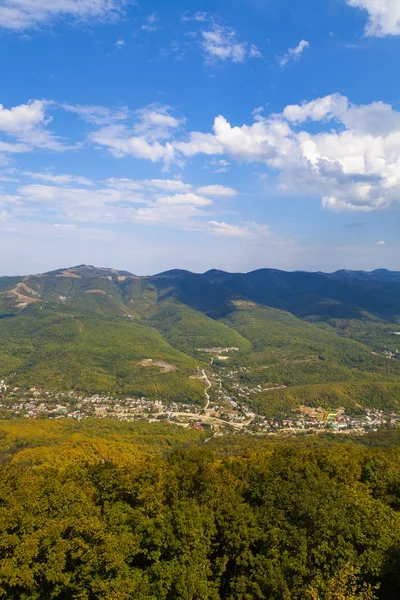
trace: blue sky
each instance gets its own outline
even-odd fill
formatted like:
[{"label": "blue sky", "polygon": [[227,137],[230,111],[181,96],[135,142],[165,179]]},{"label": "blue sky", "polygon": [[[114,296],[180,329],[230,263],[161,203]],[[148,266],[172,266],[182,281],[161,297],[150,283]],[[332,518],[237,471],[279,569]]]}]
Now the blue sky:
[{"label": "blue sky", "polygon": [[370,269],[382,267],[400,270],[400,85],[396,66],[400,58],[400,3],[396,0],[184,0],[130,2],[121,0],[0,0],[0,274],[36,272],[83,263],[111,266],[144,275],[176,267],[200,271],[216,268],[242,272],[261,267],[331,271],[339,268]]}]

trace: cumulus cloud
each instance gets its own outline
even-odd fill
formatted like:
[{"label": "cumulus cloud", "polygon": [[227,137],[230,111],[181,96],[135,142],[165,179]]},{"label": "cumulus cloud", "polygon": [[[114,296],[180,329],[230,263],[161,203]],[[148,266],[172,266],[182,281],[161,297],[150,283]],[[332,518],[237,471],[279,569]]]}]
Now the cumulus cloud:
[{"label": "cumulus cloud", "polygon": [[383,241],[379,241],[375,243],[378,245],[385,245],[385,242]]},{"label": "cumulus cloud", "polygon": [[7,109],[2,105],[0,105],[0,130],[6,134],[19,136],[22,133],[29,132],[36,128],[36,127],[45,123],[45,103],[42,101],[36,100],[27,104],[21,105]]},{"label": "cumulus cloud", "polygon": [[367,36],[372,36],[383,37],[389,35],[400,35],[400,4],[398,0],[346,0],[348,5],[354,7],[366,10],[368,13],[368,20],[365,31]]},{"label": "cumulus cloud", "polygon": [[[379,102],[359,106],[351,104],[347,98],[339,94],[335,94],[298,105],[287,106],[281,114],[274,114],[264,117],[256,116],[256,121],[252,125],[233,126],[222,116],[216,117],[212,133],[191,132],[185,141],[172,143],[175,152],[191,158],[197,154],[216,155],[227,155],[240,161],[253,162],[263,162],[269,167],[280,172],[282,189],[321,196],[324,207],[335,210],[352,210],[365,211],[386,207],[400,198],[400,114],[389,105]],[[321,130],[316,132],[316,126],[319,122]]]},{"label": "cumulus cloud", "polygon": [[78,21],[90,21],[91,24],[95,20],[101,21],[118,18],[124,11],[128,4],[136,4],[127,0],[2,0],[0,7],[0,27],[17,31],[34,28],[57,19],[68,19]]},{"label": "cumulus cloud", "polygon": [[[26,104],[22,104],[11,108],[6,108],[0,104],[0,134],[9,139],[0,140],[0,152],[26,152],[33,148],[42,148],[57,151],[61,151],[69,148],[63,142],[47,129],[52,119],[48,113],[51,103],[43,100],[32,100]],[[10,138],[17,141],[10,142]]]},{"label": "cumulus cloud", "polygon": [[289,62],[299,60],[304,50],[310,47],[310,43],[305,40],[301,40],[298,45],[294,48],[289,48],[287,53],[283,56],[278,59],[278,61],[281,67],[286,66]]},{"label": "cumulus cloud", "polygon": [[213,22],[211,27],[202,31],[201,36],[202,40],[201,45],[206,58],[207,62],[224,62],[229,61],[235,63],[243,63],[248,58],[256,58],[262,56],[257,47],[244,41],[239,41],[235,30],[225,25]]},{"label": "cumulus cloud", "polygon": [[[280,189],[321,197],[323,207],[333,210],[368,211],[386,207],[397,202],[400,196],[400,113],[387,103],[376,102],[366,105],[354,105],[342,94],[334,94],[298,104],[286,106],[281,113],[265,115],[256,112],[253,123],[233,126],[223,115],[216,116],[211,132],[193,131],[182,135],[184,120],[173,115],[169,107],[152,106],[133,112],[125,110],[110,115],[110,124],[105,126],[108,111],[95,107],[73,109],[92,124],[101,123],[100,127],[89,136],[96,145],[104,147],[116,157],[131,156],[156,162],[183,164],[187,160],[200,154],[212,157],[210,165],[225,170],[230,163],[227,159],[251,163],[262,162],[268,169],[280,173]],[[196,192],[207,197],[228,196],[233,194],[232,189],[215,186],[202,188]]]}]

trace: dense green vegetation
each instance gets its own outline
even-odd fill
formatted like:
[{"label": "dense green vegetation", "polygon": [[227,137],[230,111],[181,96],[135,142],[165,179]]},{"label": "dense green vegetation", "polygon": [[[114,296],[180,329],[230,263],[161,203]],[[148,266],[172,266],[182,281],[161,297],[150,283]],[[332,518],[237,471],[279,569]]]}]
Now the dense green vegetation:
[{"label": "dense green vegetation", "polygon": [[337,444],[310,436],[288,443],[257,442],[255,438],[218,439],[204,444],[204,434],[168,425],[122,424],[114,421],[60,422],[1,422],[0,426],[0,597],[12,600],[284,600],[397,600],[400,593],[400,439],[391,439],[391,448],[368,447],[376,439],[372,436],[362,444],[347,441]]},{"label": "dense green vegetation", "polygon": [[335,335],[331,329],[322,329],[300,320],[288,313],[278,310],[240,303],[236,310],[225,321],[251,341],[254,353],[251,358],[253,363],[260,363],[262,367],[271,381],[294,385],[350,380],[397,379],[400,374],[400,365],[394,361],[389,361],[382,357],[372,355],[371,350],[365,345]]},{"label": "dense green vegetation", "polygon": [[400,336],[394,335],[393,331],[400,331],[400,326],[393,324],[388,324],[381,320],[377,319],[351,320],[330,319],[323,323],[318,323],[320,327],[332,330],[332,328],[337,335],[350,338],[358,341],[370,347],[375,351],[379,352],[383,349],[387,349],[393,352],[400,348]]},{"label": "dense green vegetation", "polygon": [[342,407],[346,409],[348,413],[362,413],[365,408],[400,411],[400,383],[374,382],[367,383],[363,382],[338,382],[333,384],[323,384],[295,386],[285,389],[271,390],[257,395],[249,400],[249,405],[260,414],[273,418],[280,418],[287,414],[300,405],[329,408],[337,408]]},{"label": "dense green vegetation", "polygon": [[[296,402],[354,406],[397,406],[396,385],[400,383],[400,360],[385,358],[385,349],[394,352],[400,340],[394,333],[400,326],[396,324],[400,314],[400,285],[395,274],[379,274],[351,279],[348,273],[329,275],[262,270],[245,275],[211,271],[203,275],[174,271],[141,279],[125,272],[81,266],[48,274],[21,278],[0,278],[0,379],[11,375],[10,384],[25,388],[34,386],[61,391],[66,390],[140,396],[163,400],[197,403],[204,402],[204,384],[196,378],[199,368],[210,368],[210,355],[198,350],[204,348],[239,348],[230,353],[228,362],[214,361],[212,372],[223,379],[226,390],[233,391],[229,371],[243,369],[238,382],[244,385],[266,384],[287,386],[287,390],[252,398],[253,406],[268,415],[282,405],[291,407]],[[163,366],[142,361],[162,361]]]},{"label": "dense green vegetation", "polygon": [[[56,390],[74,389],[90,392],[144,396],[202,403],[204,395],[204,385],[189,377],[196,372],[198,362],[172,348],[157,331],[121,317],[112,317],[63,314],[45,311],[36,311],[13,319],[5,319],[0,323],[2,352],[0,356],[2,376],[14,371],[18,374],[14,379],[16,384],[26,387],[33,385]],[[169,372],[155,366],[143,366],[140,361],[147,358],[161,360],[177,369]]]},{"label": "dense green vegetation", "polygon": [[242,354],[250,353],[252,346],[251,341],[242,336],[234,329],[218,321],[213,320],[205,315],[178,303],[172,300],[167,300],[158,305],[156,312],[149,322],[160,331],[172,346],[190,355],[205,356],[197,350],[202,348],[225,347],[235,347],[240,349]]}]

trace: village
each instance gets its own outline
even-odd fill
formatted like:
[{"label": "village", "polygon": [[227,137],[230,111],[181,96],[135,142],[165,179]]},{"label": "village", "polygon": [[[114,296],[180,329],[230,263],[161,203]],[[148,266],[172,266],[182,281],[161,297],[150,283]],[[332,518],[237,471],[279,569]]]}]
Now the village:
[{"label": "village", "polygon": [[[25,390],[10,386],[3,379],[0,383],[0,418],[7,419],[21,418],[30,419],[70,419],[81,420],[91,418],[108,418],[123,421],[133,421],[146,420],[150,422],[163,422],[211,432],[216,436],[234,432],[255,435],[294,434],[330,431],[337,434],[363,433],[400,426],[400,414],[390,411],[368,409],[356,415],[347,414],[344,408],[328,410],[322,407],[299,406],[286,415],[273,418],[267,418],[252,411],[243,399],[250,394],[264,390],[262,385],[253,388],[240,388],[234,396],[227,393],[220,380],[212,400],[206,390],[206,407],[174,402],[165,403],[144,397],[137,398],[127,397],[123,398],[97,394],[87,395],[74,391],[59,393],[39,389],[35,387]],[[212,385],[205,372],[206,382],[211,386],[219,382],[214,380]]]}]

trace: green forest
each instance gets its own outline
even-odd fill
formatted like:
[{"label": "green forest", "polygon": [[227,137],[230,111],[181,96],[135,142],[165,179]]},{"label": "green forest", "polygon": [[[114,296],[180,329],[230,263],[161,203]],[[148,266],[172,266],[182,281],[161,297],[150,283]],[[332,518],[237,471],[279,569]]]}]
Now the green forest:
[{"label": "green forest", "polygon": [[327,437],[304,436],[291,442],[272,442],[237,436],[206,441],[205,433],[169,425],[107,421],[20,421],[0,423],[0,597],[10,600],[258,600],[396,600],[400,592],[400,436],[396,431],[383,439],[380,433],[334,443]]},{"label": "green forest", "polygon": [[[259,413],[267,416],[279,413],[279,406],[292,407],[300,402],[312,406],[318,403],[330,406],[398,408],[398,387],[400,383],[399,337],[400,307],[400,283],[342,279],[336,275],[284,272],[265,269],[247,274],[233,274],[211,271],[202,275],[177,270],[150,277],[137,277],[125,272],[82,265],[45,274],[16,278],[0,278],[0,380],[6,378],[10,386],[28,390],[33,387],[56,392],[75,391],[87,394],[145,397],[160,401],[203,405],[205,387],[198,377],[199,369],[208,369],[209,375],[221,380],[228,393],[233,393],[233,384],[252,386],[265,383],[288,388],[283,392],[252,397],[249,402]],[[212,355],[203,350],[232,348],[224,362],[218,360],[218,350]],[[235,380],[228,374],[233,371],[242,373]],[[148,361],[166,363],[162,369]]]}]

